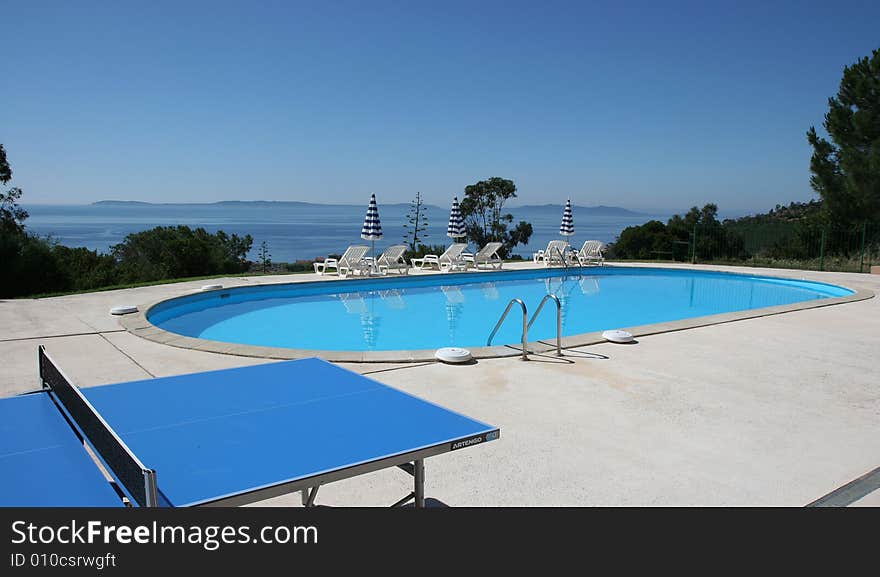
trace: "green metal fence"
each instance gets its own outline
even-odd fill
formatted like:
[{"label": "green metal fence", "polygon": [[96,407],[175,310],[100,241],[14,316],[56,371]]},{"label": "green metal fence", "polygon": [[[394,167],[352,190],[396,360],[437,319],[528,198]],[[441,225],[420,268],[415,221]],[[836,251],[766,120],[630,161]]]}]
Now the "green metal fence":
[{"label": "green metal fence", "polygon": [[839,227],[812,225],[796,222],[775,222],[771,223],[719,223],[707,226],[695,225],[687,240],[672,240],[666,250],[653,251],[656,259],[711,264],[732,264],[746,266],[850,272],[870,272],[871,265],[880,265],[880,223],[867,222],[851,227]]}]

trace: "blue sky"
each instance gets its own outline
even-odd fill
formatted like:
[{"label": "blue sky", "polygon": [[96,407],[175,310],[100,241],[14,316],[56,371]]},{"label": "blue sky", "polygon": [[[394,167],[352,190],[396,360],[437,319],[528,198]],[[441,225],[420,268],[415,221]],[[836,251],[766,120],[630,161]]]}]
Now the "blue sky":
[{"label": "blue sky", "polygon": [[716,201],[723,215],[773,208],[777,203],[810,200],[808,127],[821,125],[828,97],[836,93],[844,66],[880,47],[880,2],[478,2],[85,2],[0,1],[4,22],[0,103],[0,140],[6,147],[24,203],[86,203],[108,198],[160,202],[256,199],[365,203],[374,191],[380,203],[408,202],[419,189],[430,203],[444,206],[468,184],[496,175],[515,180],[519,204],[574,202],[580,205],[613,205],[636,209],[677,209]]}]

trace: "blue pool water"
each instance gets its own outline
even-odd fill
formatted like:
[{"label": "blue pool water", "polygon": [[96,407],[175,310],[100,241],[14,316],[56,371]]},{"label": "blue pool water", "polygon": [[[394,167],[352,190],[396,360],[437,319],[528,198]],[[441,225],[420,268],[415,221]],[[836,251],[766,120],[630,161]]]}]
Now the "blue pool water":
[{"label": "blue pool water", "polygon": [[[511,298],[521,298],[532,314],[545,294],[555,293],[562,302],[562,323],[565,336],[854,294],[852,290],[821,283],[766,277],[700,271],[615,267],[599,267],[584,269],[549,269],[436,275],[261,286],[201,293],[166,301],[150,309],[147,319],[162,329],[192,337],[250,345],[319,350],[362,351],[433,349],[450,346],[465,347],[485,346],[489,334]],[[549,301],[528,334],[530,341],[556,338],[555,305]],[[493,340],[493,344],[519,343],[522,314],[517,306]]]}]

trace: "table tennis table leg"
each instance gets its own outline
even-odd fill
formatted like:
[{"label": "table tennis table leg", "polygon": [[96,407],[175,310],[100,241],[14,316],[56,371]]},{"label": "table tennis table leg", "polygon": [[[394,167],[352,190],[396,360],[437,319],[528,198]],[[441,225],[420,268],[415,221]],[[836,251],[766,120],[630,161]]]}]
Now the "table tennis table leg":
[{"label": "table tennis table leg", "polygon": [[313,507],[319,487],[319,485],[310,489],[304,489],[301,491],[302,495],[302,503],[304,507]]},{"label": "table tennis table leg", "polygon": [[[412,466],[408,463],[398,466],[411,473],[414,479],[414,492],[394,505],[397,506],[413,498],[415,507],[424,509],[425,503],[424,489],[425,485],[425,472],[424,459],[419,459],[412,462]],[[316,486],[311,488],[301,489],[301,496],[303,507],[313,507],[320,486]]]},{"label": "table tennis table leg", "polygon": [[425,481],[425,476],[424,459],[419,459],[414,461],[414,485],[415,507],[422,509],[425,505],[424,489]]}]

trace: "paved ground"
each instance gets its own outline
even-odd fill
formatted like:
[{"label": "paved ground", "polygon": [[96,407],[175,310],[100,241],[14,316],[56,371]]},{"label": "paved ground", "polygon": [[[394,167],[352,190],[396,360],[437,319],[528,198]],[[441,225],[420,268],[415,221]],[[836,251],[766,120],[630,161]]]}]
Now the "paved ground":
[{"label": "paved ground", "polygon": [[[531,361],[488,359],[464,367],[430,363],[392,364],[342,364],[375,379],[501,427],[501,439],[484,446],[431,458],[427,462],[427,495],[456,506],[640,506],[799,506],[811,503],[880,467],[880,297],[862,301],[643,337],[633,345],[602,344],[568,350],[564,358],[533,356]],[[78,386],[87,386],[265,362],[259,359],[181,349],[148,341],[122,330],[109,307],[148,302],[197,290],[206,281],[34,300],[0,301],[0,397],[37,388],[36,346],[43,343]],[[410,478],[400,470],[388,470],[322,487],[317,502],[340,505],[387,505],[410,490]],[[880,292],[880,275],[747,269],[751,272],[807,278]],[[832,503],[860,506],[880,506],[880,471],[829,498]],[[315,275],[219,279],[224,285],[311,280]],[[264,502],[271,505],[299,505],[298,494]]]}]

